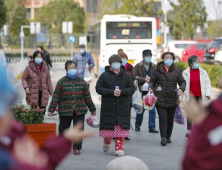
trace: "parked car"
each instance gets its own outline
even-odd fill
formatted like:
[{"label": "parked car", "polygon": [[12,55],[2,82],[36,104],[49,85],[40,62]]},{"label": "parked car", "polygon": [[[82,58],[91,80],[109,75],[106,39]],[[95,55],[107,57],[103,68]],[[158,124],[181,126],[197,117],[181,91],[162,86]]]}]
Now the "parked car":
[{"label": "parked car", "polygon": [[214,63],[217,64],[222,64],[222,46],[221,44],[218,48],[216,53],[215,54]]},{"label": "parked car", "polygon": [[182,55],[181,55],[183,51],[188,45],[192,44],[196,44],[198,42],[196,41],[189,41],[181,40],[179,41],[172,41],[168,42],[167,47],[164,51],[164,52],[169,51],[174,53],[176,57],[176,61],[175,59],[176,62],[180,62],[181,60]]},{"label": "parked car", "polygon": [[222,45],[222,38],[216,38],[212,40],[206,47],[204,57],[203,63],[214,64],[215,62],[214,60],[215,54],[217,51],[220,45]]},{"label": "parked car", "polygon": [[181,61],[183,62],[187,62],[189,57],[193,55],[195,55],[199,57],[201,62],[203,62],[204,57],[205,49],[208,43],[200,43],[196,44],[192,44],[187,46],[182,53]]}]

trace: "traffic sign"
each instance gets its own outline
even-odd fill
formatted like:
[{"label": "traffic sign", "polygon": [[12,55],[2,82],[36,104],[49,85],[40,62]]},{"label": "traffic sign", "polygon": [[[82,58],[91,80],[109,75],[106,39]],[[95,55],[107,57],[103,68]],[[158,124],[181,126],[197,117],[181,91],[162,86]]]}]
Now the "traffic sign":
[{"label": "traffic sign", "polygon": [[76,40],[75,36],[70,36],[69,38],[69,42],[72,43],[74,43]]}]

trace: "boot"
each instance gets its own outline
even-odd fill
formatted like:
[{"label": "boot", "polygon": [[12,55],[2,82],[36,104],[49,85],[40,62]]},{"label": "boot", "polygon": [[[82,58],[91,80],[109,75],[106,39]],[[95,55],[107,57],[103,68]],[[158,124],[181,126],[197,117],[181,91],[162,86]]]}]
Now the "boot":
[{"label": "boot", "polygon": [[123,156],[124,156],[124,145],[125,139],[123,138],[116,138],[115,141],[115,155],[120,157]]},{"label": "boot", "polygon": [[108,152],[110,147],[111,141],[112,143],[112,138],[104,138],[103,149],[104,152]]}]

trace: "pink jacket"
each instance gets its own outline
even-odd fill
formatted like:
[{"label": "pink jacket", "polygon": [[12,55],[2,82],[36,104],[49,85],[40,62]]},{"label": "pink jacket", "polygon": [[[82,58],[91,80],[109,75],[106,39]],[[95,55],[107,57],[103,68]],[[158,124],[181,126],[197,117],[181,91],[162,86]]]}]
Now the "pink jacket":
[{"label": "pink jacket", "polygon": [[31,60],[30,59],[29,64],[26,68],[22,77],[22,84],[24,89],[29,88],[30,92],[30,94],[26,94],[26,100],[27,104],[34,106],[38,106],[39,90],[39,83],[41,83],[42,89],[42,102],[41,107],[45,107],[48,105],[49,95],[53,96],[53,89],[50,77],[49,71],[47,65],[43,60],[42,65],[42,70],[40,75],[38,75],[35,65],[33,60]]}]

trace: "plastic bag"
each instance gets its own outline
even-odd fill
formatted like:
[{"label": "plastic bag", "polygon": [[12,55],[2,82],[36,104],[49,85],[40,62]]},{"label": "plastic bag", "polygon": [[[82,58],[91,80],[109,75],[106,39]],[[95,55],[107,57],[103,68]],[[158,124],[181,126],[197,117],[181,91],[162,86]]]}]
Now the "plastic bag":
[{"label": "plastic bag", "polygon": [[[149,83],[145,82],[141,88],[141,91],[149,91]],[[148,78],[150,77],[146,75],[146,78]]]},{"label": "plastic bag", "polygon": [[52,78],[54,74],[50,69],[49,74],[50,72],[50,78]]},{"label": "plastic bag", "polygon": [[138,86],[132,97],[132,105],[136,113],[141,114],[142,114],[143,110],[142,96],[141,91],[140,93]]},{"label": "plastic bag", "polygon": [[157,99],[155,95],[152,93],[151,95],[150,91],[145,97],[145,101],[144,104],[148,106],[150,109],[148,110],[151,110],[154,106]]},{"label": "plastic bag", "polygon": [[149,89],[149,85],[146,81],[141,88],[142,91],[148,91]]},{"label": "plastic bag", "polygon": [[94,128],[98,128],[100,123],[99,122],[99,121],[96,116],[91,116],[87,118],[86,121],[89,126]]},{"label": "plastic bag", "polygon": [[177,106],[176,109],[174,118],[174,122],[178,123],[179,124],[184,125],[184,118],[182,112],[182,110],[180,106]]},{"label": "plastic bag", "polygon": [[89,84],[92,83],[93,80],[90,72],[88,69],[85,70],[84,79],[88,85]]},{"label": "plastic bag", "polygon": [[145,104],[145,98],[146,96],[143,97],[143,101],[144,109],[147,110],[153,110],[153,109],[155,105],[156,101],[155,102],[150,108],[149,106]]}]

